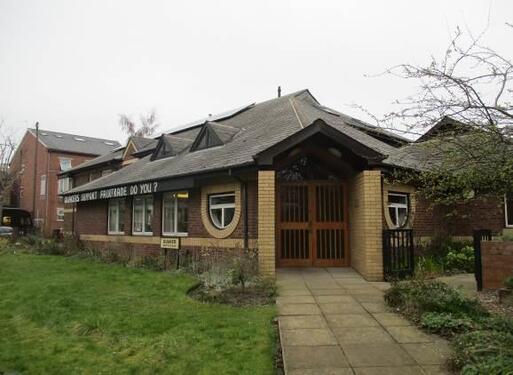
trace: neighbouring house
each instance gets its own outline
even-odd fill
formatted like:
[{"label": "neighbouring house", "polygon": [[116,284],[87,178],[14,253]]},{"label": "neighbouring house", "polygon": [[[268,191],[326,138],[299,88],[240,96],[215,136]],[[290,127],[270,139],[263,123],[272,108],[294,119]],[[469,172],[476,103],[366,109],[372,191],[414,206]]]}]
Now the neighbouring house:
[{"label": "neighbouring house", "polygon": [[71,180],[58,180],[57,176],[61,171],[72,168],[91,159],[109,152],[121,146],[117,141],[44,130],[39,129],[36,142],[36,129],[28,129],[23,137],[10,162],[10,173],[14,174],[17,178],[13,192],[14,198],[11,204],[27,210],[31,212],[35,225],[39,227],[43,234],[48,236],[63,228],[64,220],[64,202],[58,193],[63,193],[72,187]]},{"label": "neighbouring house", "polygon": [[[503,201],[480,199],[462,208],[462,217],[453,218],[452,225],[443,224],[444,210],[429,210],[426,202],[417,201],[414,187],[388,183],[387,177],[397,168],[418,169],[427,168],[431,162],[427,145],[438,134],[435,128],[417,143],[390,132],[370,125],[320,104],[307,89],[257,104],[251,104],[165,132],[156,140],[140,148],[129,142],[123,149],[97,159],[117,157],[118,170],[93,181],[81,184],[65,194],[65,202],[73,206],[73,233],[89,246],[104,248],[122,244],[141,254],[160,254],[162,238],[180,239],[182,251],[191,253],[208,248],[222,249],[228,253],[242,249],[258,250],[259,267],[263,274],[274,275],[276,267],[352,266],[368,280],[381,280],[383,276],[383,229],[412,228],[419,240],[432,236],[439,230],[453,230],[453,236],[467,237],[485,225],[497,233],[510,223]],[[450,126],[450,121],[436,125],[440,131]],[[77,180],[85,164],[74,171]]]}]

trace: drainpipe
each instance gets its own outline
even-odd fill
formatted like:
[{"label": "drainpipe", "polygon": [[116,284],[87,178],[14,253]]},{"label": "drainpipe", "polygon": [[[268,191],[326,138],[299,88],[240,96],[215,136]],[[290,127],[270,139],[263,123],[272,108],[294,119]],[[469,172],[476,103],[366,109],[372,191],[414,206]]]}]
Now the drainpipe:
[{"label": "drainpipe", "polygon": [[230,168],[229,174],[238,181],[239,181],[241,185],[242,195],[243,224],[243,230],[244,252],[247,253],[248,251],[249,244],[248,223],[248,199],[247,186],[247,182],[243,180],[239,177],[233,174]]}]

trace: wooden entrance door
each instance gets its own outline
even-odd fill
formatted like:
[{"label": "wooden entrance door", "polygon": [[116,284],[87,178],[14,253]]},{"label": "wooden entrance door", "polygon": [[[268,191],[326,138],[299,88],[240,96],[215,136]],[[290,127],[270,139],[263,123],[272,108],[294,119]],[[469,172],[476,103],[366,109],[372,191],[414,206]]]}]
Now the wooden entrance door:
[{"label": "wooden entrance door", "polygon": [[287,182],[278,184],[277,217],[277,260],[278,266],[348,266],[347,247],[348,242],[347,231],[347,194],[344,184],[330,181],[310,181],[306,182]]}]

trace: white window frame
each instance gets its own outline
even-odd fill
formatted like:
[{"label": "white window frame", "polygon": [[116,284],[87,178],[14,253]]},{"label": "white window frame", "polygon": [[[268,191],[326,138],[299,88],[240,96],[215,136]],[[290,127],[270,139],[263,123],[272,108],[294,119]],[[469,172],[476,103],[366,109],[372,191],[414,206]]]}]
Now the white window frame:
[{"label": "white window frame", "polygon": [[[178,202],[177,194],[189,194],[185,191],[179,191],[175,192],[164,193],[162,196],[162,216],[161,220],[162,226],[162,236],[187,236],[188,232],[177,232],[178,222],[178,207],[177,200]],[[167,232],[164,230],[165,226],[165,209],[164,205],[165,205],[166,196],[171,196],[169,195],[173,196],[175,202],[173,216],[174,214],[174,231],[170,232]],[[188,209],[188,197],[187,199],[187,211]]]},{"label": "white window frame", "polygon": [[398,218],[399,220],[399,209],[401,208],[405,208],[406,210],[406,218],[405,222],[401,225],[397,225],[393,220],[393,218],[388,211],[388,216],[389,214],[391,223],[395,229],[403,228],[408,222],[410,212],[409,207],[409,196],[407,193],[393,192],[388,192],[388,197],[393,196],[397,196],[405,198],[406,202],[407,203],[391,203],[389,198],[388,200],[387,209],[388,210],[391,208],[394,208],[397,220]]},{"label": "white window frame", "polygon": [[[57,221],[62,222],[64,221],[64,214],[65,216],[64,208],[62,207],[57,207],[56,210]],[[62,214],[62,215],[60,214],[61,212]],[[60,218],[61,217],[63,218]]]},{"label": "white window frame", "polygon": [[[66,178],[62,178],[58,179],[58,194],[60,194],[64,193],[68,191],[72,188],[72,181],[71,177],[64,177]],[[67,181],[67,184],[64,184],[64,181]]]},{"label": "white window frame", "polygon": [[[236,207],[235,200],[236,197],[235,192],[230,192],[226,193],[212,194],[208,196],[208,211],[210,219],[213,225],[218,229],[222,230],[229,226],[233,221],[235,217],[235,211]],[[212,198],[226,197],[224,196],[233,196],[234,202],[232,203],[212,204]],[[221,218],[221,226],[217,225],[212,215],[212,209],[222,209]],[[230,223],[225,224],[225,208],[234,208],[234,214]]]},{"label": "white window frame", "polygon": [[[108,203],[107,222],[107,231],[109,235],[124,235],[124,231],[119,230],[120,226],[119,215],[120,209],[119,211],[120,204],[125,205],[125,199],[123,198],[117,198],[115,199],[110,199]],[[116,205],[116,226],[117,230],[113,231],[110,230],[111,226],[110,225],[110,220],[111,214],[110,216],[111,207],[115,207],[113,206],[114,202]],[[124,221],[124,216],[123,218],[123,223]]]},{"label": "white window frame", "polygon": [[[72,162],[71,164],[72,159],[70,158],[59,158],[59,163],[60,169],[61,171],[65,171],[72,168]],[[67,168],[63,168],[63,162],[69,162],[69,167]]]},{"label": "white window frame", "polygon": [[[152,200],[152,217],[153,219],[154,211],[154,200],[152,195],[145,195],[141,196],[135,196],[132,202],[132,234],[138,236],[151,236],[153,235],[153,231],[149,232],[145,232],[144,229],[146,225],[146,214],[145,216],[146,208],[146,199],[151,198]],[[134,231],[135,223],[135,199],[137,198],[143,198],[143,208],[142,227],[143,231],[139,232]]]},{"label": "white window frame", "polygon": [[45,175],[41,175],[40,178],[40,196],[46,196],[47,184],[47,176]]},{"label": "white window frame", "polygon": [[505,227],[508,228],[513,228],[513,223],[508,223],[508,207],[507,200],[508,202],[507,195],[506,193],[504,196],[504,204],[505,222]]}]

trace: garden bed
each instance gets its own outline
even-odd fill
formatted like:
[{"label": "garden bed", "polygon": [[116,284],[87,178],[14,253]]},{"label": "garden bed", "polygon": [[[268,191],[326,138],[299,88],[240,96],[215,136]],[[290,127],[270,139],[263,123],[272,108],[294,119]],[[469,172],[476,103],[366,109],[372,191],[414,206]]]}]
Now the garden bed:
[{"label": "garden bed", "polygon": [[450,340],[453,351],[450,363],[454,369],[459,370],[466,374],[513,374],[513,318],[490,313],[478,299],[465,296],[462,292],[439,281],[419,279],[395,283],[385,294],[385,300],[387,304],[429,333],[440,335]]}]

